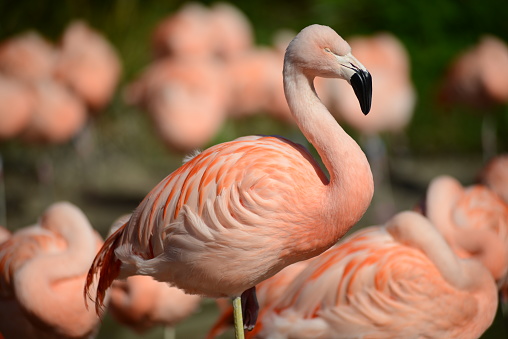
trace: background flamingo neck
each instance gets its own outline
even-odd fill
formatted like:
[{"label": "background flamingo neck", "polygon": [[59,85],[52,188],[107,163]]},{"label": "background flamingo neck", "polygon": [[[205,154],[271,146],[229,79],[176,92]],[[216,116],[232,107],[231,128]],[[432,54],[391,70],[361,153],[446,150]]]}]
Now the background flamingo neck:
[{"label": "background flamingo neck", "polygon": [[500,239],[494,233],[489,230],[471,229],[463,229],[457,228],[453,235],[454,244],[461,250],[467,253],[467,256],[475,259],[482,263],[491,273],[494,279],[498,280],[505,276],[508,268],[508,259],[505,258],[505,250],[504,245]]},{"label": "background flamingo neck", "polygon": [[325,214],[324,220],[350,227],[360,219],[370,203],[373,192],[373,180],[369,164],[363,152],[355,141],[346,133],[329,112],[317,96],[313,84],[314,77],[307,74],[289,62],[285,62],[284,69],[284,88],[287,101],[294,118],[297,124],[304,135],[315,148],[319,154],[330,175],[330,182],[327,186],[327,193],[324,198],[324,211],[331,214],[328,219]]},{"label": "background flamingo neck", "polygon": [[[86,323],[96,320],[85,313],[93,314],[93,311],[86,312],[82,292],[85,282],[85,277],[88,270],[98,249],[99,243],[98,235],[92,230],[90,225],[66,225],[65,230],[61,235],[67,243],[67,249],[58,253],[42,254],[26,263],[15,275],[15,287],[20,304],[37,317],[49,324],[53,322],[58,323],[56,319],[64,314],[68,317],[80,315],[81,319],[74,321]],[[63,327],[67,326],[67,322],[62,321]],[[52,304],[53,307],[48,308],[47,304]],[[52,314],[51,310],[55,310],[57,314]],[[39,296],[35,301],[33,295]]]}]

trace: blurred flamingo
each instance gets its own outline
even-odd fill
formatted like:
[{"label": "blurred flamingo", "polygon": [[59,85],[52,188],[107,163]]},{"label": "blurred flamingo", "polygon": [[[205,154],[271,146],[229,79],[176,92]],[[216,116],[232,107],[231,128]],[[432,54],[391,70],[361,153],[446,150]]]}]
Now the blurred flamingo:
[{"label": "blurred flamingo", "polygon": [[213,38],[213,33],[210,27],[210,10],[202,4],[194,2],[190,2],[185,4],[177,11],[160,22],[154,30],[152,37],[152,47],[153,53],[156,59],[167,57],[177,58],[181,57],[188,58],[210,58],[213,54],[215,41]]},{"label": "blurred flamingo", "polygon": [[[182,321],[194,313],[199,306],[201,299],[199,296],[186,294],[182,291],[163,282],[159,282],[148,276],[132,276],[123,281],[118,280],[113,282],[110,295],[110,301],[108,305],[108,310],[117,321],[131,328],[140,334],[153,327],[159,325],[165,326],[165,333],[170,333],[174,331],[174,325]],[[111,227],[110,234],[114,232],[119,227],[131,217],[128,215],[120,218]],[[175,337],[168,334],[166,337]]]},{"label": "blurred flamingo", "polygon": [[185,153],[204,146],[215,136],[224,121],[226,103],[228,99],[227,87],[223,80],[223,74],[217,64],[209,60],[163,59],[152,64],[143,73],[138,80],[133,83],[126,89],[125,96],[127,102],[142,106],[148,111],[158,135],[169,149]]},{"label": "blurred flamingo", "polygon": [[130,220],[109,237],[91,267],[85,293],[89,293],[94,276],[99,276],[96,304],[98,312],[104,303],[103,298],[107,289],[115,278],[122,278],[132,275],[149,275],[160,281],[167,281],[189,293],[213,297],[234,297],[235,329],[238,336],[243,336],[242,309],[246,328],[253,328],[257,317],[257,303],[255,299],[255,285],[268,278],[290,264],[316,256],[331,246],[359,220],[369,205],[373,191],[372,175],[367,159],[357,144],[336,122],[319,100],[311,84],[316,76],[336,77],[350,82],[356,91],[364,114],[370,110],[371,88],[370,75],[353,55],[347,42],[327,26],[313,25],[302,30],[287,48],[284,69],[284,82],[287,99],[299,127],[319,153],[330,174],[329,180],[305,148],[280,137],[247,136],[212,147],[195,156],[161,182],[151,191],[134,212]]},{"label": "blurred flamingo", "polygon": [[227,3],[219,2],[213,4],[210,10],[210,29],[213,33],[213,40],[215,44],[213,50],[215,55],[227,62],[239,56],[253,48],[253,36],[251,24],[246,16],[242,12],[232,5]]},{"label": "blurred flamingo", "polygon": [[44,212],[37,225],[21,229],[0,245],[0,332],[7,338],[88,338],[97,332],[100,320],[93,311],[86,308],[82,298],[82,289],[84,285],[86,271],[102,243],[100,236],[92,228],[84,213],[75,206],[67,202],[60,202],[52,205]]},{"label": "blurred flamingo", "polygon": [[373,200],[373,205],[377,219],[384,222],[395,213],[396,209],[388,173],[389,167],[386,145],[380,136],[381,133],[387,133],[397,134],[402,141],[404,129],[409,123],[413,113],[416,101],[416,93],[410,77],[410,61],[406,50],[401,42],[392,34],[385,32],[368,37],[359,36],[350,39],[351,47],[369,70],[374,77],[372,113],[366,118],[358,116],[358,109],[354,104],[354,93],[342,83],[336,82],[327,82],[325,91],[332,91],[340,94],[337,96],[327,95],[331,98],[329,104],[333,114],[360,133],[360,144],[364,150],[371,164],[376,188]]},{"label": "blurred flamingo", "polygon": [[21,136],[26,141],[36,143],[63,143],[68,141],[80,131],[84,126],[87,116],[86,109],[81,101],[71,92],[67,88],[55,81],[47,79],[36,82],[31,86],[35,102],[31,117]]},{"label": "blurred flamingo", "polygon": [[[297,276],[280,298],[268,308],[261,310],[259,325],[246,337],[267,338],[461,338],[478,338],[492,323],[497,307],[496,285],[491,272],[476,260],[460,259],[451,249],[442,236],[426,218],[414,212],[405,211],[396,215],[383,226],[373,226],[360,230],[342,241],[338,245],[315,258],[309,266]],[[484,256],[493,259],[499,255],[493,248],[489,248],[481,239],[465,237],[463,246],[477,246]]]},{"label": "blurred flamingo", "polygon": [[1,226],[0,227],[0,244],[6,241],[11,235],[10,231],[5,228]]},{"label": "blurred flamingo", "polygon": [[479,181],[488,187],[502,198],[504,202],[508,204],[508,154],[500,154],[488,161],[488,162],[481,171],[479,175]]},{"label": "blurred flamingo", "polygon": [[0,73],[28,82],[44,79],[51,78],[54,74],[56,63],[58,56],[58,52],[54,46],[47,41],[36,32],[27,32],[11,38],[1,43],[0,48]]},{"label": "blurred flamingo", "polygon": [[123,281],[114,281],[112,285],[111,294],[111,298],[108,309],[114,318],[119,322],[133,329],[140,334],[150,329],[155,326],[163,325],[166,332],[172,332],[175,325],[192,315],[200,305],[201,297],[194,295],[185,294],[182,290],[170,286],[166,283],[157,281],[149,276],[132,276]]},{"label": "blurred flamingo", "polygon": [[35,99],[28,85],[14,78],[6,77],[0,74],[0,140],[5,140],[13,138],[19,135],[27,126],[32,116],[32,113],[35,108]]},{"label": "blurred flamingo", "polygon": [[[225,67],[225,71],[230,80],[230,100],[228,112],[230,116],[237,118],[249,116],[262,112],[266,112],[271,113],[268,109],[271,103],[270,98],[274,77],[278,82],[280,94],[283,94],[282,77],[280,73],[283,63],[283,57],[268,48],[254,48],[227,62]],[[287,101],[283,100],[287,108]]]},{"label": "blurred flamingo", "polygon": [[457,253],[462,257],[475,257],[477,251],[473,248],[469,251],[463,251],[456,243],[463,233],[477,234],[478,237],[488,238],[488,246],[498,249],[498,256],[482,263],[493,271],[496,270],[502,273],[496,277],[499,288],[504,291],[508,291],[508,205],[495,193],[483,185],[474,185],[464,188],[455,178],[448,176],[439,176],[432,180],[429,185],[423,211],[428,218],[439,230]]},{"label": "blurred flamingo", "polygon": [[442,102],[449,105],[459,103],[472,107],[476,111],[483,115],[482,142],[484,158],[488,159],[495,155],[497,151],[496,125],[493,120],[494,106],[505,105],[508,101],[508,47],[504,41],[492,35],[484,35],[476,45],[460,53],[450,65],[441,86],[439,95]]},{"label": "blurred flamingo", "polygon": [[89,27],[85,22],[79,21],[74,21],[66,29],[61,40],[60,51],[55,73],[57,77],[71,89],[94,111],[98,111],[104,108],[108,104],[112,97],[120,76],[121,67],[119,58],[113,46],[102,36],[97,32]]}]

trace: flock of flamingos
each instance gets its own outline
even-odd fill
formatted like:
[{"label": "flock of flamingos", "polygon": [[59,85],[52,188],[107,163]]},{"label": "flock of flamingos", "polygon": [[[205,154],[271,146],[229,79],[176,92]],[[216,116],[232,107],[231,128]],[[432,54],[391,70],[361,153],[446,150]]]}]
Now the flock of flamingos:
[{"label": "flock of flamingos", "polygon": [[[401,42],[389,32],[344,40],[328,26],[310,25],[298,33],[278,32],[271,47],[255,47],[251,26],[243,14],[229,4],[217,4],[209,8],[189,3],[158,24],[152,36],[153,63],[123,90],[124,101],[147,112],[160,139],[172,151],[189,152],[209,144],[225,120],[263,112],[298,127],[317,152],[330,175],[326,175],[304,147],[278,136],[245,136],[186,156],[184,164],[156,185],[133,212],[113,221],[109,236],[104,241],[79,208],[69,202],[56,202],[43,212],[36,224],[12,233],[0,226],[0,338],[90,338],[98,335],[104,311],[141,334],[154,326],[173,326],[195,313],[204,297],[216,298],[220,313],[207,338],[214,338],[233,327],[238,338],[479,338],[492,323],[499,304],[508,301],[508,156],[499,154],[491,158],[478,175],[476,184],[465,187],[451,176],[440,176],[430,181],[425,197],[410,211],[398,211],[384,224],[366,227],[345,237],[346,232],[358,222],[370,204],[375,186],[384,180],[381,132],[403,133],[416,104],[416,93],[410,79],[410,60]],[[120,58],[112,45],[83,21],[69,24],[57,47],[33,31],[7,40],[0,45],[0,141],[18,137],[29,143],[65,143],[76,137],[91,117],[105,109],[117,88],[121,70]],[[446,103],[470,105],[481,111],[508,102],[508,46],[496,37],[486,36],[475,46],[458,56],[443,79],[441,97]],[[337,121],[361,131],[360,145],[347,134]]]}]

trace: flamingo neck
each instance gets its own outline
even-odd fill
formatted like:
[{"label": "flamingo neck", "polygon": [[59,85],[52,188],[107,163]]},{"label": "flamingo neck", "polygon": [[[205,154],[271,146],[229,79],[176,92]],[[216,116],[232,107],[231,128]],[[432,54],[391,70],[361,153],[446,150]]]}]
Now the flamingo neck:
[{"label": "flamingo neck", "polygon": [[370,203],[374,190],[372,174],[369,164],[364,153],[358,145],[344,130],[332,116],[317,96],[313,83],[314,77],[306,73],[301,69],[295,66],[290,62],[284,62],[284,88],[287,101],[294,118],[301,131],[307,139],[316,149],[330,175],[330,180],[324,196],[324,213],[328,213],[329,219],[325,214],[323,219],[334,225],[343,225],[343,234],[360,219]]},{"label": "flamingo neck", "polygon": [[[64,332],[77,334],[73,331],[90,331],[97,318],[91,308],[86,310],[82,292],[87,271],[99,246],[99,239],[87,221],[87,225],[66,225],[60,230],[52,230],[66,241],[67,248],[57,253],[42,253],[25,264],[15,275],[14,282],[18,301],[27,311],[45,324],[50,328],[54,327]],[[76,326],[77,323],[84,326]]]}]

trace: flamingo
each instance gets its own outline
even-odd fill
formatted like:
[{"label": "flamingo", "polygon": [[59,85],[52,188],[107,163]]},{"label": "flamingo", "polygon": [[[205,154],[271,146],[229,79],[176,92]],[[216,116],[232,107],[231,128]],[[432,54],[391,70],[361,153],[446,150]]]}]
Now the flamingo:
[{"label": "flamingo", "polygon": [[121,71],[121,66],[119,58],[113,46],[97,32],[89,27],[85,22],[79,21],[74,21],[66,29],[61,40],[59,55],[55,70],[55,76],[64,83],[71,89],[95,112],[99,111],[105,107],[111,99],[119,79]]},{"label": "flamingo", "polygon": [[496,146],[497,140],[493,117],[494,107],[508,103],[508,46],[503,40],[491,35],[484,35],[477,44],[460,53],[450,64],[449,68],[442,82],[439,94],[441,101],[446,104],[463,104],[472,108],[483,116],[482,137],[483,154],[485,159],[489,159],[497,153]]},{"label": "flamingo", "polygon": [[11,235],[10,231],[5,228],[1,226],[0,227],[0,244],[6,241]]},{"label": "flamingo", "polygon": [[473,248],[469,251],[464,251],[457,243],[457,239],[463,237],[462,233],[467,233],[488,239],[488,246],[498,249],[499,255],[495,258],[487,258],[481,262],[493,271],[502,272],[495,278],[501,291],[508,291],[508,205],[495,193],[483,185],[473,185],[465,188],[453,177],[443,175],[433,179],[428,187],[423,212],[440,231],[453,248],[462,257],[475,257],[477,251]]},{"label": "flamingo", "polygon": [[500,154],[490,160],[484,167],[479,174],[479,178],[480,182],[488,187],[496,193],[502,198],[505,203],[508,203],[508,154]]},{"label": "flamingo", "polygon": [[97,332],[100,320],[94,312],[87,310],[82,298],[82,289],[84,285],[86,272],[102,243],[102,239],[92,228],[88,220],[81,210],[69,202],[58,202],[47,208],[36,225],[18,230],[7,240],[0,245],[0,332],[7,338],[87,338]]},{"label": "flamingo", "polygon": [[166,332],[170,333],[175,330],[173,326],[184,320],[194,313],[199,306],[201,301],[200,296],[186,294],[181,290],[175,287],[168,286],[167,283],[157,281],[149,276],[138,276],[129,276],[125,281],[114,281],[112,286],[110,300],[108,309],[112,316],[119,322],[127,326],[141,334],[153,327],[159,325],[163,325]]},{"label": "flamingo", "polygon": [[22,139],[29,142],[56,143],[63,143],[68,141],[80,131],[84,127],[87,117],[86,109],[81,100],[63,85],[50,79],[34,82],[31,87],[35,102],[30,120],[21,135]]},{"label": "flamingo", "polygon": [[31,119],[35,104],[35,100],[29,86],[22,82],[14,78],[4,76],[0,74],[0,140],[5,140],[13,138],[19,135],[26,127]]},{"label": "flamingo", "polygon": [[95,305],[98,312],[104,304],[104,294],[114,279],[137,275],[149,275],[160,281],[169,282],[189,293],[212,297],[232,297],[235,311],[235,331],[238,337],[243,337],[243,328],[253,328],[257,315],[257,303],[255,299],[255,285],[272,276],[288,265],[318,255],[336,243],[362,216],[370,203],[373,192],[373,178],[367,159],[356,142],[345,132],[321,103],[312,86],[315,76],[333,77],[349,81],[357,94],[363,112],[367,114],[370,108],[371,92],[371,78],[367,70],[352,54],[348,43],[328,26],[312,25],[303,29],[288,46],[283,71],[286,96],[297,125],[319,153],[330,175],[329,180],[304,147],[278,136],[248,136],[211,147],[192,158],[162,181],[150,192],[136,209],[129,220],[107,239],[90,269],[84,293],[89,294],[95,275],[99,278]]},{"label": "flamingo", "polygon": [[228,86],[224,84],[221,68],[211,60],[194,60],[165,58],[150,65],[143,73],[140,78],[129,86],[124,94],[128,103],[144,107],[149,114],[158,135],[169,149],[185,153],[204,146],[216,135],[225,118],[226,111],[225,107],[229,96],[227,90]]},{"label": "flamingo", "polygon": [[[247,334],[248,338],[443,338],[477,339],[493,322],[497,307],[496,287],[492,273],[476,260],[460,259],[451,249],[437,229],[426,218],[415,212],[405,211],[396,215],[383,226],[373,226],[362,229],[314,259],[310,265],[296,277],[281,297],[267,309],[261,310],[259,323],[255,330]],[[485,245],[482,239],[464,238],[464,246],[478,245],[484,255],[494,259],[499,253]]]},{"label": "flamingo", "polygon": [[58,56],[58,51],[54,46],[36,32],[30,31],[8,39],[0,44],[0,73],[12,77],[28,82],[50,78],[54,75],[55,68]]},{"label": "flamingo", "polygon": [[214,52],[218,57],[226,62],[235,58],[250,50],[253,46],[253,38],[252,27],[247,17],[242,12],[232,5],[227,3],[219,2],[213,4],[210,10],[210,28],[213,33],[215,43]]},{"label": "flamingo", "polygon": [[184,57],[188,58],[195,57],[200,58],[204,57],[208,58],[213,54],[214,46],[213,32],[210,28],[210,10],[202,4],[194,2],[184,4],[176,13],[169,16],[156,26],[152,35],[152,49],[155,59],[160,59],[166,57]]}]

